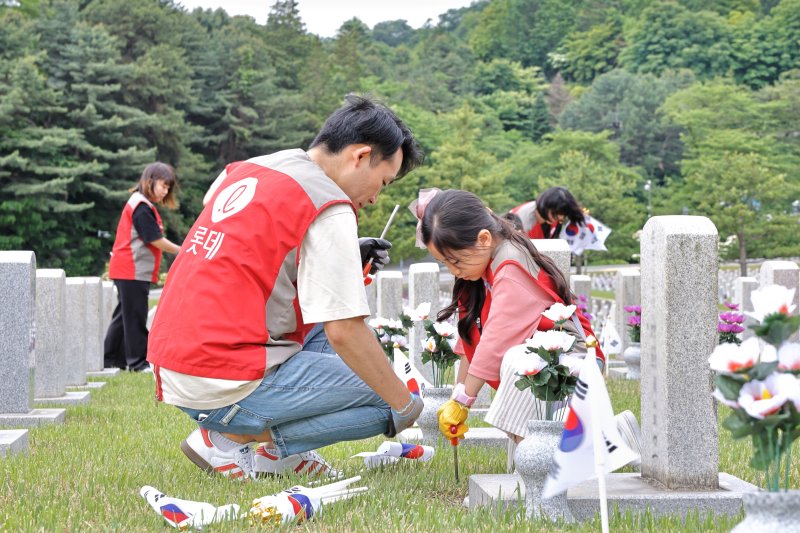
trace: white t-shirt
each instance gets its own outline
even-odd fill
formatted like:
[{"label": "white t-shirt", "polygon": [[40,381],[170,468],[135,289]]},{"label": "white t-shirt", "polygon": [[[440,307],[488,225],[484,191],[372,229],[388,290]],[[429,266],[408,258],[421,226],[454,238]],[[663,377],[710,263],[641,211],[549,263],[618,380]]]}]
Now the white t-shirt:
[{"label": "white t-shirt", "polygon": [[[368,316],[370,312],[363,280],[357,233],[357,221],[351,207],[346,204],[335,204],[326,209],[312,222],[301,245],[297,284],[299,301],[304,323],[310,324],[350,318]],[[261,380],[245,381],[198,377],[160,368],[159,372],[164,402],[171,404],[196,409],[214,409],[230,405],[244,398],[257,388]],[[267,357],[267,373],[286,359]]]}]

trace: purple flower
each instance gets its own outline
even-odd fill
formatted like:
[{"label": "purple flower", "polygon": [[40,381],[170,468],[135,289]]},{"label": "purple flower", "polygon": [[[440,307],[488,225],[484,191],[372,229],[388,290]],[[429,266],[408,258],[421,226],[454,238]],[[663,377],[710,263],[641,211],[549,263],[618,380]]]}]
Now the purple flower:
[{"label": "purple flower", "polygon": [[729,322],[739,324],[743,323],[744,319],[744,315],[737,314],[735,313],[731,313],[731,317],[729,321]]},{"label": "purple flower", "polygon": [[725,323],[721,323],[719,324],[718,325],[718,332],[721,333],[730,333],[732,330],[732,325],[730,324]]},{"label": "purple flower", "polygon": [[582,313],[587,320],[592,320],[594,317],[590,313],[586,312]]},{"label": "purple flower", "polygon": [[634,327],[639,327],[641,324],[641,320],[640,316],[635,315],[633,316],[628,317],[627,322],[628,325]]},{"label": "purple flower", "polygon": [[588,300],[586,295],[580,294],[578,296],[578,300],[582,302],[587,302]]},{"label": "purple flower", "polygon": [[737,334],[743,332],[745,328],[737,324],[732,324],[730,325],[731,329],[731,333]]},{"label": "purple flower", "polygon": [[735,310],[734,311],[739,309],[739,304],[735,304],[731,302],[725,301],[727,302],[724,302],[725,307],[726,307],[731,310]]},{"label": "purple flower", "polygon": [[639,305],[635,305],[631,306],[625,306],[624,309],[627,312],[632,313],[641,314],[641,306]]},{"label": "purple flower", "polygon": [[731,322],[731,319],[732,313],[729,311],[722,313],[719,314],[719,319],[727,323]]}]

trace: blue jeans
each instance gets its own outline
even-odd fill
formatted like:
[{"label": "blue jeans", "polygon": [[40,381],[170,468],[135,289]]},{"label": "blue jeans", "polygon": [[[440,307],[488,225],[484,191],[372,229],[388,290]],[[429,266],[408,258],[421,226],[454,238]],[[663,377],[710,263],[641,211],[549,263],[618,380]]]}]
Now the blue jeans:
[{"label": "blue jeans", "polygon": [[259,434],[270,428],[276,446],[282,457],[314,449],[345,440],[358,440],[386,433],[391,415],[390,407],[348,367],[330,346],[320,323],[307,336],[302,350],[268,374],[251,394],[235,404],[212,410],[181,409],[206,429],[235,434]]}]

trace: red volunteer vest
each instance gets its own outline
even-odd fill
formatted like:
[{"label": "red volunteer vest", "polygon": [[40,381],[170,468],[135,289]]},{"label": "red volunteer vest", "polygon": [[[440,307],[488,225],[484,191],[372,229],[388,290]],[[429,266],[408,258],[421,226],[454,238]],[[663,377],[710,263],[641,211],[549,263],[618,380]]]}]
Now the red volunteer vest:
[{"label": "red volunteer vest", "polygon": [[284,350],[292,354],[300,351],[305,336],[312,326],[303,323],[296,291],[298,251],[309,226],[324,208],[334,203],[351,203],[338,186],[301,150],[289,150],[254,160],[228,165],[226,177],[191,229],[169,273],[149,336],[148,359],[155,366],[194,376],[235,380],[257,380],[263,377],[271,350]]},{"label": "red volunteer vest", "polygon": [[[544,270],[539,271],[538,278],[531,273],[525,265],[513,260],[503,261],[492,273],[492,264],[487,269],[484,277],[490,288],[493,283],[496,273],[510,264],[516,265],[526,272],[532,281],[552,297],[558,303],[564,303],[562,298],[555,291],[555,286],[552,280]],[[480,339],[481,333],[476,323],[470,329],[470,343],[462,342],[466,359],[471,362]],[[487,287],[484,303],[480,315],[480,325],[486,324],[491,306],[491,291]],[[590,322],[577,308],[576,313],[583,328],[585,336],[594,335]],[[555,323],[542,315],[537,330],[542,331],[554,329]],[[500,384],[500,380],[486,381],[492,388],[497,389]],[[596,356],[605,362],[604,355],[598,346],[596,350]]]},{"label": "red volunteer vest", "polygon": [[124,208],[117,228],[115,240],[109,265],[109,278],[120,280],[136,280],[157,283],[162,251],[151,244],[144,243],[133,225],[132,219],[133,213],[140,203],[145,203],[152,209],[159,227],[163,234],[163,224],[160,216],[155,206],[141,193],[135,192],[129,199]]}]

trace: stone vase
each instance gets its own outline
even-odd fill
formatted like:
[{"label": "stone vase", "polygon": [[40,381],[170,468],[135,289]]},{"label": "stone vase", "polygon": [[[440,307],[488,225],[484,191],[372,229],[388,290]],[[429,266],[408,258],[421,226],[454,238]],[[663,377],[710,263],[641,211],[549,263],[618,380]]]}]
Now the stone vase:
[{"label": "stone vase", "polygon": [[558,445],[564,429],[564,422],[541,420],[529,420],[528,425],[528,435],[517,447],[514,455],[517,471],[522,478],[525,488],[526,512],[528,518],[545,518],[551,520],[564,520],[569,523],[575,521],[567,505],[567,498],[566,491],[549,499],[543,499],[542,494],[546,480],[551,468],[555,451]]},{"label": "stone vase", "polygon": [[436,443],[440,434],[439,428],[437,411],[441,405],[450,399],[453,391],[453,387],[427,387],[423,393],[424,407],[417,421],[417,423],[422,433],[422,438],[424,442],[432,444]]},{"label": "stone vase", "polygon": [[745,512],[745,519],[734,528],[731,533],[787,532],[800,530],[800,489],[780,492],[768,492],[762,491],[742,494],[742,499]]},{"label": "stone vase", "polygon": [[640,342],[631,342],[627,348],[623,351],[623,358],[627,367],[627,379],[640,380],[641,346]]}]

